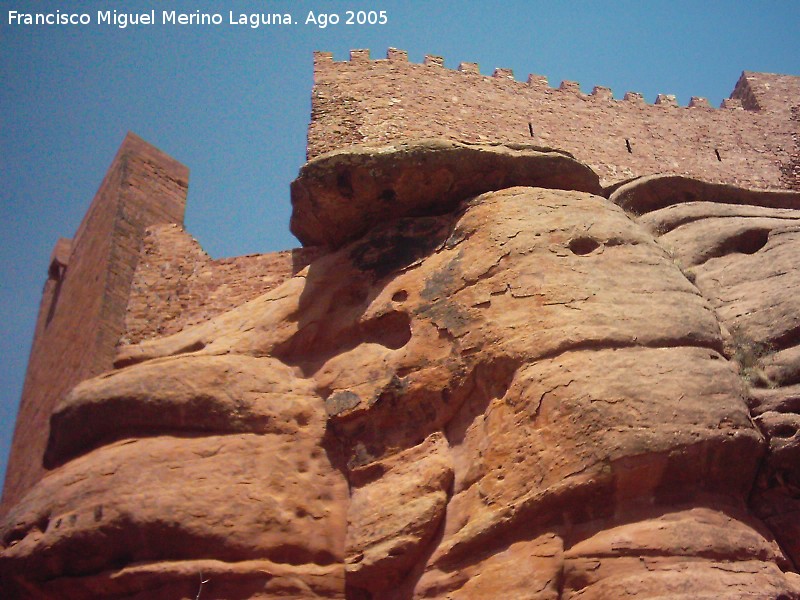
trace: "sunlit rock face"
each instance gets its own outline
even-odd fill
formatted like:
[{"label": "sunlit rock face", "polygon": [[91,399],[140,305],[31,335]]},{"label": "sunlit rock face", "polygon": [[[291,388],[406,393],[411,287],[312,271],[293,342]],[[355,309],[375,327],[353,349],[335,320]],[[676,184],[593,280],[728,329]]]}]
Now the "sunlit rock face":
[{"label": "sunlit rock face", "polygon": [[[10,512],[1,526],[0,587],[6,597],[69,598],[274,598],[598,598],[800,598],[798,535],[798,437],[797,270],[791,259],[800,248],[798,197],[786,193],[779,208],[758,193],[729,192],[748,201],[732,204],[697,181],[694,194],[650,202],[664,186],[640,180],[606,198],[586,167],[566,156],[541,149],[467,148],[427,142],[415,148],[343,151],[313,160],[298,180],[294,226],[331,250],[277,288],[225,314],[174,335],[121,349],[115,370],[75,387],[52,414],[46,477]],[[355,195],[372,168],[381,185],[371,191],[395,200],[385,217],[337,210],[336,194]],[[488,184],[445,185],[453,173],[471,182],[470,160]],[[742,339],[772,348],[743,358]],[[319,197],[313,188],[327,181],[350,182]],[[439,205],[429,190],[438,185],[448,200]],[[555,161],[561,166],[557,182],[545,167]],[[413,174],[423,198],[403,183]]]}]

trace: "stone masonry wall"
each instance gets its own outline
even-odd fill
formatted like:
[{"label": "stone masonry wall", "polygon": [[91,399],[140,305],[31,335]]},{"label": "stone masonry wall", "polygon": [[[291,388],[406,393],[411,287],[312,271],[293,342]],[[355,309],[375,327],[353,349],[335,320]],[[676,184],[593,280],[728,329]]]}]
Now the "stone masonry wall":
[{"label": "stone masonry wall", "polygon": [[121,344],[133,344],[143,340],[175,333],[191,325],[203,322],[225,311],[241,305],[279,285],[303,268],[321,252],[316,247],[212,260],[192,237],[176,224],[150,227],[143,241],[140,261],[132,284],[126,319],[126,330],[120,341]]},{"label": "stone masonry wall", "polygon": [[723,108],[711,108],[703,98],[693,98],[688,107],[678,107],[673,96],[659,95],[655,104],[647,104],[640,94],[628,92],[623,100],[614,100],[610,89],[596,86],[590,95],[582,94],[577,83],[565,81],[557,88],[550,88],[545,77],[530,74],[526,83],[515,81],[509,69],[496,69],[492,77],[481,76],[475,63],[462,63],[458,70],[444,69],[442,57],[428,56],[423,64],[409,64],[406,52],[390,49],[385,60],[371,60],[367,50],[352,51],[350,61],[333,61],[331,53],[319,52],[315,54],[315,81],[308,138],[308,158],[356,143],[381,144],[400,140],[441,137],[468,142],[494,142],[534,144],[567,150],[599,172],[605,186],[642,175],[669,173],[760,189],[791,187],[783,173],[792,166],[797,121],[790,121],[789,103],[800,95],[800,77],[745,72]]},{"label": "stone masonry wall", "polygon": [[792,132],[793,142],[793,149],[790,156],[790,160],[781,166],[783,180],[788,188],[795,190],[800,190],[800,105],[791,107],[790,120],[795,130]]},{"label": "stone masonry wall", "polygon": [[146,227],[155,223],[182,223],[188,180],[188,169],[131,133],[127,135],[72,242],[60,239],[53,252],[30,356],[8,467],[3,495],[3,507],[15,503],[44,473],[42,460],[49,430],[49,419],[54,407],[69,389],[81,381],[111,368],[117,341],[122,333],[131,281],[139,258],[139,247]]}]

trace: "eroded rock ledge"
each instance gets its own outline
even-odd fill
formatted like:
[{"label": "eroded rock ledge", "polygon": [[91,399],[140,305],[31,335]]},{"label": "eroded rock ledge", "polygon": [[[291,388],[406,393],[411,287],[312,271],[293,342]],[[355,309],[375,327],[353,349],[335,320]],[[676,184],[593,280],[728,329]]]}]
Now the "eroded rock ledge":
[{"label": "eroded rock ledge", "polygon": [[444,214],[453,211],[461,201],[484,192],[518,186],[525,186],[582,191],[599,194],[601,190],[598,176],[587,166],[575,160],[569,153],[537,146],[486,144],[468,144],[439,139],[430,139],[379,147],[355,146],[327,153],[307,162],[291,186],[292,206],[291,230],[304,246],[325,245],[336,248],[362,235],[377,224],[399,217]]},{"label": "eroded rock ledge", "polygon": [[800,598],[797,516],[800,512],[798,354],[800,206],[791,194],[778,209],[765,193],[715,188],[682,179],[674,194],[662,179],[638,179],[613,193],[635,216],[603,197],[592,171],[560,153],[428,142],[419,145],[336,153],[308,164],[295,185],[295,228],[333,249],[258,298],[179,333],[121,349],[116,370],[79,384],[52,414],[48,461],[53,470],[0,523],[0,590],[8,596],[194,598],[205,573],[204,595],[228,598],[313,597],[365,599],[455,598]]}]

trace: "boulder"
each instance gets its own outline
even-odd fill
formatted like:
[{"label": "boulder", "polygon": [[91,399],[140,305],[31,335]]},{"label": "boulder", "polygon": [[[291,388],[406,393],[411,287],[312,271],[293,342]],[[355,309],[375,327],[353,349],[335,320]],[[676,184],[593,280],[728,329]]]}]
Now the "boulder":
[{"label": "boulder", "polygon": [[432,139],[401,143],[383,147],[353,146],[325,154],[308,161],[291,187],[292,207],[291,230],[304,246],[324,245],[336,248],[361,235],[377,224],[396,217],[446,213],[454,210],[460,201],[484,192],[520,185],[575,190],[600,193],[599,178],[592,170],[565,152],[536,146],[485,144],[468,144],[447,140]]}]

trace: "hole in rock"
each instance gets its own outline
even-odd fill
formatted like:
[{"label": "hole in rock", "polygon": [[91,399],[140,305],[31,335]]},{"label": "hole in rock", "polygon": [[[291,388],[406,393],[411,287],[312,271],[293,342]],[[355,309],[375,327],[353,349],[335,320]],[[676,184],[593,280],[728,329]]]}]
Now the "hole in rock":
[{"label": "hole in rock", "polygon": [[35,525],[36,529],[43,533],[48,529],[50,521],[50,516],[47,514],[40,516]]},{"label": "hole in rock", "polygon": [[337,179],[337,186],[339,191],[344,197],[348,198],[352,198],[353,194],[353,189],[351,179],[351,173],[348,171],[343,171],[338,174]]},{"label": "hole in rock", "polygon": [[392,311],[381,316],[363,323],[360,328],[363,341],[373,343],[379,344],[391,349],[397,349],[401,348],[407,344],[411,337],[410,321],[409,316],[405,313],[396,311]]},{"label": "hole in rock", "polygon": [[408,299],[408,292],[404,290],[399,290],[393,294],[391,298],[393,302],[402,302]]},{"label": "hole in rock", "polygon": [[729,237],[721,239],[708,247],[705,258],[706,260],[738,253],[751,255],[759,251],[767,244],[770,233],[770,229],[760,228],[754,228],[733,233]]},{"label": "hole in rock", "polygon": [[793,426],[789,424],[782,424],[775,428],[772,432],[772,437],[785,438],[792,438],[797,433],[797,429]]},{"label": "hole in rock", "polygon": [[396,201],[396,193],[392,188],[388,188],[383,190],[379,196],[380,200],[384,202],[390,203]]},{"label": "hole in rock", "polygon": [[3,541],[3,547],[9,547],[23,540],[26,536],[29,530],[25,529],[13,529],[4,536]]},{"label": "hole in rock", "polygon": [[748,254],[754,254],[766,245],[769,235],[769,230],[761,229],[749,230],[741,234],[732,240],[734,247],[733,251]]},{"label": "hole in rock", "polygon": [[569,243],[569,248],[575,255],[586,255],[592,252],[601,245],[597,240],[587,237],[574,238]]},{"label": "hole in rock", "polygon": [[181,348],[175,353],[176,355],[197,352],[204,349],[206,345],[203,341],[198,340],[186,346]]}]

